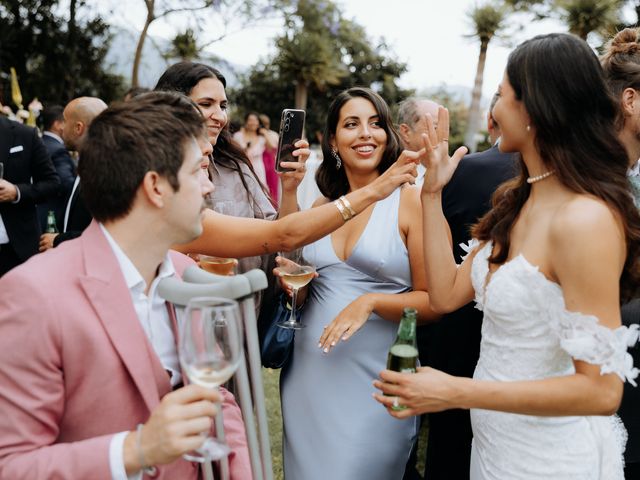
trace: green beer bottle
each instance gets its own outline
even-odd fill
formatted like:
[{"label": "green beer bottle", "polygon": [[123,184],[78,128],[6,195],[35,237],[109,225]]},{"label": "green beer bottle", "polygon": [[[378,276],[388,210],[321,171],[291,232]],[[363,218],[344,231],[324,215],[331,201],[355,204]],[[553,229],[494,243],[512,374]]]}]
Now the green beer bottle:
[{"label": "green beer bottle", "polygon": [[47,223],[45,231],[45,233],[59,233],[57,228],[55,216],[54,211],[49,210],[47,216]]},{"label": "green beer bottle", "polygon": [[[418,353],[416,335],[416,321],[417,311],[413,308],[405,308],[399,325],[396,339],[390,348],[388,355],[387,365],[387,369],[403,373],[415,373],[417,365]],[[407,407],[402,406],[392,407],[395,410],[400,410]]]}]

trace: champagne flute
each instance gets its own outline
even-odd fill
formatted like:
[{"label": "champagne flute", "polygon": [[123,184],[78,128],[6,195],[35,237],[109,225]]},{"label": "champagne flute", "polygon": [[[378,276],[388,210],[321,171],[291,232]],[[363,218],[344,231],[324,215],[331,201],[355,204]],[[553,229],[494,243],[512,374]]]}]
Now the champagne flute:
[{"label": "champagne flute", "polygon": [[299,289],[305,286],[314,278],[316,271],[314,266],[303,257],[301,248],[290,252],[283,252],[279,253],[280,258],[277,269],[278,274],[283,282],[292,289],[291,307],[291,314],[287,320],[277,323],[279,327],[291,329],[300,329],[306,326],[297,320],[296,311],[297,294]]},{"label": "champagne flute", "polygon": [[[190,382],[209,388],[216,389],[232,377],[240,362],[243,348],[241,315],[237,302],[228,299],[212,297],[196,297],[189,302],[186,309],[185,318],[181,326],[179,356],[182,367]],[[226,457],[232,451],[224,442],[207,436],[202,446],[195,451],[182,455],[187,460],[201,463]]]}]

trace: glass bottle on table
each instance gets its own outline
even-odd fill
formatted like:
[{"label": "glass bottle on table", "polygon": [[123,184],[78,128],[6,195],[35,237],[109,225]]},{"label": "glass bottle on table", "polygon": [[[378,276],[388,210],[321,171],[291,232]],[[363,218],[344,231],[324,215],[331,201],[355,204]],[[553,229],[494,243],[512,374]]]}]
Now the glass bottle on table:
[{"label": "glass bottle on table", "polygon": [[[389,351],[387,362],[387,369],[403,373],[415,373],[417,368],[418,352],[416,334],[417,310],[413,308],[404,308],[403,314],[400,321],[396,338]],[[391,408],[395,410],[399,410],[407,408],[399,405]]]}]

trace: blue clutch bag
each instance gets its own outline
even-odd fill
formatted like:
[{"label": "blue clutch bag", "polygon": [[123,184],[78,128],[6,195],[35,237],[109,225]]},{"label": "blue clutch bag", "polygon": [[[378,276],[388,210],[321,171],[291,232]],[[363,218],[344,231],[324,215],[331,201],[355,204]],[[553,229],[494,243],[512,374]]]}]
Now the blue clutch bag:
[{"label": "blue clutch bag", "polygon": [[[287,299],[285,294],[281,294],[274,313],[266,330],[262,339],[261,348],[261,361],[263,366],[267,368],[278,369],[284,367],[289,360],[292,354],[295,330],[286,328],[282,328],[277,325],[278,322],[284,322],[289,318],[291,311],[287,306]],[[297,314],[300,315],[302,309],[296,309]]]}]

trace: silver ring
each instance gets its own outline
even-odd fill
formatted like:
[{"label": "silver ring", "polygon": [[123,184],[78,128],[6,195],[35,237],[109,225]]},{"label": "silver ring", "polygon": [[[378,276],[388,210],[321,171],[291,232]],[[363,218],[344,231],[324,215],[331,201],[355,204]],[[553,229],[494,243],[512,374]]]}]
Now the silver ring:
[{"label": "silver ring", "polygon": [[391,405],[395,408],[398,408],[400,404],[399,405],[399,400],[397,396],[395,396],[393,400],[393,405]]}]

